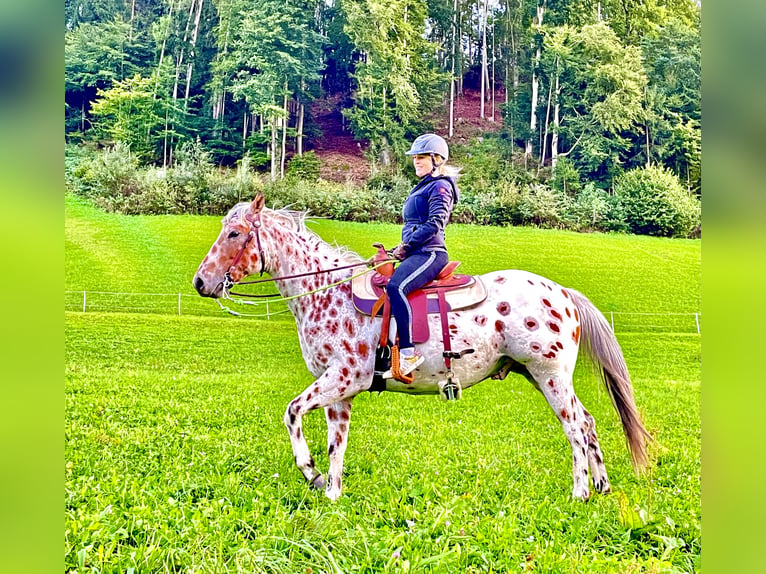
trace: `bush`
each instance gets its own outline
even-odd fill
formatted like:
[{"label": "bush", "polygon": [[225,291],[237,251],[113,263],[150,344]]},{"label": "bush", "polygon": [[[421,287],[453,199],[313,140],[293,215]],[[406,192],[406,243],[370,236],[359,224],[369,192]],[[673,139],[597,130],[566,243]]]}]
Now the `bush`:
[{"label": "bush", "polygon": [[624,211],[624,220],[632,233],[660,236],[675,236],[688,237],[700,222],[701,209],[699,200],[693,197],[685,190],[676,176],[666,168],[653,166],[648,168],[638,168],[625,173],[615,183],[615,195],[621,203]]},{"label": "bush", "polygon": [[580,191],[582,186],[579,172],[573,162],[568,157],[560,157],[557,161],[556,167],[549,182],[550,186],[554,189],[572,196],[576,196]]},{"label": "bush", "polygon": [[398,172],[391,173],[379,172],[368,181],[365,187],[365,192],[373,198],[376,205],[371,218],[377,221],[396,222],[402,222],[401,212],[405,201],[414,184],[404,173]]},{"label": "bush", "polygon": [[531,224],[542,227],[558,228],[563,226],[564,219],[563,215],[566,211],[568,204],[568,197],[563,194],[557,194],[546,186],[538,184],[525,187],[519,197],[517,208],[523,223]]},{"label": "bush", "polygon": [[588,182],[584,188],[569,205],[564,218],[570,226],[578,230],[606,230],[608,220],[614,204],[607,192],[596,187],[593,182]]},{"label": "bush", "polygon": [[315,181],[319,179],[320,175],[320,161],[313,150],[306,152],[301,156],[296,155],[291,158],[287,165],[286,174],[287,177],[310,181]]},{"label": "bush", "polygon": [[126,145],[119,143],[112,148],[84,160],[74,172],[80,179],[79,192],[88,197],[117,198],[131,195],[140,189],[138,178],[138,159],[132,154]]}]

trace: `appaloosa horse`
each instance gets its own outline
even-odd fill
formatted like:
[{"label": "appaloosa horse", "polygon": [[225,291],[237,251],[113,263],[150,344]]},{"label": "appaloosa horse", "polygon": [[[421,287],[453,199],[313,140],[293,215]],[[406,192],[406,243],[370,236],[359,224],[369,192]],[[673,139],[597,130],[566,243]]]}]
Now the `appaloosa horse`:
[{"label": "appaloosa horse", "polygon": [[[194,277],[193,284],[201,296],[220,298],[228,284],[260,271],[270,274],[283,297],[314,293],[287,301],[295,318],[302,352],[307,368],[317,379],[289,404],[284,417],[298,468],[313,487],[325,489],[326,496],[335,501],[341,495],[342,473],[353,397],[371,388],[375,364],[375,353],[382,319],[360,314],[352,305],[351,284],[341,281],[360,271],[346,267],[364,260],[355,253],[329,245],[305,226],[303,213],[264,208],[264,197],[259,194],[252,203],[236,204],[222,221],[222,230]],[[595,429],[595,423],[574,392],[572,377],[580,345],[598,367],[621,421],[635,469],[647,465],[646,441],[650,438],[637,411],[623,354],[603,315],[581,294],[535,274],[517,270],[491,272],[480,277],[487,287],[488,297],[476,307],[448,313],[450,336],[455,347],[471,347],[476,351],[457,361],[452,370],[466,388],[487,378],[501,379],[511,371],[521,373],[542,393],[562,425],[573,452],[573,498],[589,498],[588,466],[596,492],[609,492],[610,486]],[[445,374],[438,315],[430,315],[432,340],[418,346],[426,360],[414,373],[414,381],[409,385],[389,378],[385,390],[418,394],[438,394],[437,383]],[[302,431],[302,416],[316,408],[324,408],[328,429],[329,472],[326,479],[317,471]],[[287,280],[283,277],[339,267],[345,269]]]}]

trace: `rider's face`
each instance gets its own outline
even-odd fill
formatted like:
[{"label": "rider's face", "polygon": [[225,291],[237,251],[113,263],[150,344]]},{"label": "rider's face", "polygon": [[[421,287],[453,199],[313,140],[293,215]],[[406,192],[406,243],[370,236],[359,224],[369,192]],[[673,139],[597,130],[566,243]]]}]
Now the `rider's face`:
[{"label": "rider's face", "polygon": [[413,163],[417,177],[422,177],[432,172],[433,166],[432,161],[430,155],[422,154],[417,155],[413,156]]}]

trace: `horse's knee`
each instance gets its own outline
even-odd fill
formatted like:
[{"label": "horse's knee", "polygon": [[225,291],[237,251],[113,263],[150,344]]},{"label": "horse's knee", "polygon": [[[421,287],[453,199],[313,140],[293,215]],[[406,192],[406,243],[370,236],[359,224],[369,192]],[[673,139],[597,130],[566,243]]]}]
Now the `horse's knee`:
[{"label": "horse's knee", "polygon": [[285,425],[288,429],[292,429],[296,422],[299,413],[299,409],[298,400],[296,399],[291,402],[288,406],[283,417],[283,421]]}]

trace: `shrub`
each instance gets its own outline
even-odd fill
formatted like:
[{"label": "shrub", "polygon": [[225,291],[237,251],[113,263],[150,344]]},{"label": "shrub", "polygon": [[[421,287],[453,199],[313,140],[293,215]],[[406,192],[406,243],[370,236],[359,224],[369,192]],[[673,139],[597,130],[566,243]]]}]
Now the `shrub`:
[{"label": "shrub", "polygon": [[652,166],[648,168],[638,168],[625,173],[615,183],[615,196],[620,200],[624,213],[624,219],[632,233],[660,236],[688,236],[700,222],[700,202],[686,191],[673,173],[665,168]]},{"label": "shrub", "polygon": [[239,202],[251,200],[257,192],[262,191],[264,187],[262,179],[250,170],[250,155],[246,155],[239,162],[236,171],[232,177],[230,170],[214,170],[206,174],[206,184],[209,190],[209,202],[204,211],[210,214],[218,214],[225,213],[234,205]]},{"label": "shrub", "polygon": [[115,198],[131,195],[141,187],[138,178],[138,159],[132,154],[127,146],[118,142],[114,147],[83,161],[81,166],[75,171],[80,175],[81,184],[80,191],[83,195],[92,197]]},{"label": "shrub", "polygon": [[398,172],[391,173],[379,172],[368,181],[365,187],[365,192],[369,194],[375,204],[371,214],[371,219],[377,221],[398,222],[402,221],[401,213],[403,205],[414,184],[404,173]]},{"label": "shrub", "polygon": [[523,223],[530,223],[542,227],[562,227],[563,215],[567,207],[567,197],[562,194],[557,194],[546,186],[537,184],[528,186],[521,192],[518,202],[518,210]]},{"label": "shrub", "polygon": [[310,181],[315,181],[319,179],[320,173],[320,161],[313,150],[306,152],[301,156],[296,155],[291,158],[287,165],[286,174],[287,177]]},{"label": "shrub", "polygon": [[614,202],[610,202],[608,193],[601,189],[597,188],[593,182],[588,182],[583,189],[569,205],[565,215],[566,220],[574,229],[581,230],[606,230],[606,222],[609,218]]},{"label": "shrub", "polygon": [[560,157],[557,161],[556,167],[549,182],[552,188],[556,190],[570,195],[575,196],[580,192],[582,185],[581,186],[580,174],[575,165],[568,157]]}]

